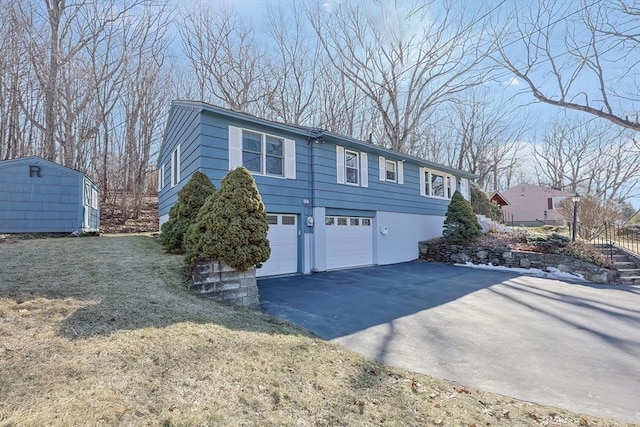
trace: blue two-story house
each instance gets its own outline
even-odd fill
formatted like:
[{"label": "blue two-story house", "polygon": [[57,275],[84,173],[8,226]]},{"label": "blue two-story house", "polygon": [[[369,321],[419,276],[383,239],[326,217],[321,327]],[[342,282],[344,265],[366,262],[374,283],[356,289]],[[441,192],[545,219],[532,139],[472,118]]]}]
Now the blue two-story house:
[{"label": "blue two-story house", "polygon": [[469,181],[475,175],[322,130],[278,123],[199,102],[173,101],[158,161],[160,225],[168,220],[169,210],[177,200],[177,193],[196,170],[208,174],[218,189],[221,180],[229,170],[242,165],[252,172],[268,213],[271,258],[257,271],[258,276],[304,273],[359,266],[393,264],[418,258],[418,241],[441,236],[443,224],[449,201],[456,189],[469,198]]}]

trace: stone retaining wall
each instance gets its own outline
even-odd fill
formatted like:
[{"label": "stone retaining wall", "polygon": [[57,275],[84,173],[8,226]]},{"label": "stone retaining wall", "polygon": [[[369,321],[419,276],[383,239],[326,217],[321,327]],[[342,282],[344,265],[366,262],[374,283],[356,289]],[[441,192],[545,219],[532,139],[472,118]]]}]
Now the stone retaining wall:
[{"label": "stone retaining wall", "polygon": [[193,284],[190,285],[190,289],[195,293],[224,303],[235,305],[257,310],[260,310],[260,304],[256,278],[255,273],[255,267],[243,272],[238,272],[228,265],[214,261],[198,261],[192,271]]},{"label": "stone retaining wall", "polygon": [[581,274],[587,280],[597,283],[619,283],[619,273],[615,270],[611,270],[566,255],[556,254],[546,254],[511,250],[507,248],[499,249],[491,249],[457,245],[441,244],[435,244],[428,242],[419,242],[420,259],[446,263],[463,263],[470,262],[474,264],[490,264],[500,266],[526,268],[535,268],[546,271],[548,267],[554,267],[561,271],[576,274]]}]

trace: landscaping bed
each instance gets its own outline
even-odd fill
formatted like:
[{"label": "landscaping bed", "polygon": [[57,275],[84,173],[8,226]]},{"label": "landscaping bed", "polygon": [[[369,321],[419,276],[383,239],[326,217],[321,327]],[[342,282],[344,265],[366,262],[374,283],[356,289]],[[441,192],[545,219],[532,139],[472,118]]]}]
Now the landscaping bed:
[{"label": "landscaping bed", "polygon": [[419,243],[420,259],[430,261],[449,263],[462,263],[485,264],[515,268],[536,268],[542,270],[556,269],[564,273],[570,273],[590,281],[600,283],[617,283],[619,279],[619,273],[614,269],[610,260],[590,245],[579,242],[571,242],[567,237],[557,233],[546,234],[518,231],[507,233],[489,233],[468,243],[462,244],[441,238]]}]

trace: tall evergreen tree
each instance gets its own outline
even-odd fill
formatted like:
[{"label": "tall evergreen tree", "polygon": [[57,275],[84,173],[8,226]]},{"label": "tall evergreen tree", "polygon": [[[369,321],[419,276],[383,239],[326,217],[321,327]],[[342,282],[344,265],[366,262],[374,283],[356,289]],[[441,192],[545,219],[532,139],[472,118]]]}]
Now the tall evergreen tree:
[{"label": "tall evergreen tree", "polygon": [[239,167],[229,172],[221,182],[220,190],[213,196],[209,198],[199,213],[197,221],[189,232],[185,262],[186,266],[192,266],[197,259],[214,259],[224,263],[240,271],[244,271],[251,267],[260,265],[268,259],[271,252],[267,236],[268,226],[265,208],[252,175],[243,167]]},{"label": "tall evergreen tree", "polygon": [[216,189],[209,177],[202,172],[196,171],[192,176],[189,181],[178,193],[178,201],[171,209],[169,213],[169,220],[162,225],[160,240],[167,251],[177,253],[184,253],[184,245],[183,241],[188,229],[196,220],[199,211],[209,196],[215,193]]},{"label": "tall evergreen tree", "polygon": [[464,243],[469,242],[482,235],[481,227],[473,210],[470,202],[465,199],[459,191],[456,191],[453,196],[449,205],[444,223],[444,227],[443,236],[453,242],[458,243]]}]

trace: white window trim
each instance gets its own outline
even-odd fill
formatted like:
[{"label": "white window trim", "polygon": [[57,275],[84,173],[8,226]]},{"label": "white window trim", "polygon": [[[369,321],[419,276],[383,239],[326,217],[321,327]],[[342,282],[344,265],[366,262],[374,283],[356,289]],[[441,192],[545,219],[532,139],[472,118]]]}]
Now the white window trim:
[{"label": "white window trim", "polygon": [[180,144],[178,144],[176,148],[171,155],[171,187],[173,187],[180,182]]},{"label": "white window trim", "polygon": [[460,190],[460,191],[462,195],[466,200],[470,200],[470,189],[469,180],[466,178],[460,178],[459,182]]},{"label": "white window trim", "polygon": [[[346,185],[356,186],[360,186],[362,181],[360,176],[361,172],[360,163],[360,153],[354,150],[350,150],[344,149],[344,180]],[[347,176],[348,178],[347,170],[348,166],[347,165],[346,158],[348,154],[356,155],[356,162],[357,182],[353,183],[348,181]]]},{"label": "white window trim", "polygon": [[165,166],[163,163],[158,169],[158,191],[161,191],[164,187],[164,182],[165,184],[164,178]]},{"label": "white window trim", "polygon": [[[404,175],[403,171],[404,161],[402,160],[394,160],[388,159],[383,156],[379,156],[379,180],[385,182],[389,182],[396,183],[402,185],[404,184]],[[386,173],[387,169],[386,168],[387,162],[395,164],[395,169],[396,179],[394,180],[387,179]]]},{"label": "white window trim", "polygon": [[[448,183],[452,189],[451,193],[452,197],[456,190],[456,176],[440,171],[427,168],[420,168],[420,196],[442,200],[451,200],[448,196]],[[431,194],[432,192],[431,183],[432,181],[431,174],[442,176],[444,180],[443,184],[445,188],[443,188],[445,196],[435,196]],[[427,183],[429,187],[429,191],[427,193]],[[428,173],[428,178],[424,176]]]},{"label": "white window trim", "polygon": [[98,201],[99,198],[97,189],[93,188],[92,189],[92,201],[91,205],[92,209],[97,210],[99,206]]},{"label": "white window trim", "polygon": [[[368,187],[368,154],[365,152],[360,152],[353,150],[348,150],[341,146],[336,146],[336,175],[337,183],[353,186]],[[358,158],[358,175],[359,183],[350,183],[346,181],[346,155],[347,151],[356,154]]]},{"label": "white window trim", "polygon": [[[253,175],[264,176],[272,178],[283,179],[296,179],[296,163],[295,140],[288,139],[278,135],[257,131],[251,129],[229,126],[229,170],[243,165],[242,160],[242,132],[246,131],[261,135],[261,140],[262,148],[261,152],[262,162],[261,172],[249,171]],[[266,174],[266,138],[267,136],[283,140],[283,175]]]}]

